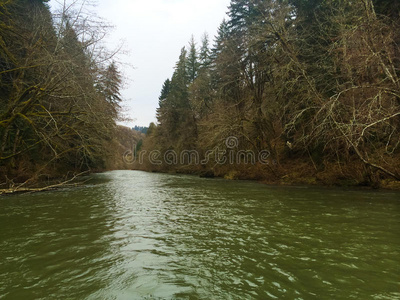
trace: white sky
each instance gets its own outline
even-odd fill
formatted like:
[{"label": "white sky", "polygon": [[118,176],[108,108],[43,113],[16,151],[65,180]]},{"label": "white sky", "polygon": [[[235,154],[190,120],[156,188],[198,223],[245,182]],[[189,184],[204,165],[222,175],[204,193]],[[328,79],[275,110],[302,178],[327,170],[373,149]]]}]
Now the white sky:
[{"label": "white sky", "polygon": [[[163,82],[172,76],[173,69],[183,46],[187,46],[193,33],[199,47],[203,33],[208,32],[211,47],[218,27],[225,17],[230,0],[98,0],[97,14],[114,25],[115,29],[108,38],[111,44],[117,45],[120,40],[124,40],[125,47],[130,53],[126,56],[121,56],[121,60],[133,66],[134,68],[125,67],[124,73],[131,80],[127,82],[127,88],[121,92],[125,100],[126,115],[134,120],[124,124],[130,126],[136,125],[143,126],[148,126],[150,122],[156,122],[155,115],[159,96]],[[49,3],[52,8],[61,0],[52,0]]]}]

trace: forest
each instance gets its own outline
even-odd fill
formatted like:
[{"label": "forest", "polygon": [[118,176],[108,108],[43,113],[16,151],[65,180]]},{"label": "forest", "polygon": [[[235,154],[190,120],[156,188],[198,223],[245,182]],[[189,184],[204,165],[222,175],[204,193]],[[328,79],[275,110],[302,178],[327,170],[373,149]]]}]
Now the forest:
[{"label": "forest", "polygon": [[[236,179],[252,179],[275,183],[295,183],[399,187],[400,172],[400,3],[395,0],[356,0],[232,0],[228,9],[227,17],[219,26],[217,35],[212,42],[206,33],[198,46],[193,37],[181,51],[173,73],[162,86],[157,113],[157,124],[151,124],[141,151],[154,154],[135,164],[135,168],[154,171],[192,173]],[[269,154],[265,161],[243,160],[239,162],[207,160],[200,164],[197,160],[179,160],[179,153],[195,150],[199,157],[213,156],[217,152],[228,154],[233,151],[242,153]],[[234,144],[230,145],[228,140],[233,138]]]},{"label": "forest", "polygon": [[[13,0],[0,2],[0,188],[22,188],[41,181],[68,180],[81,174],[112,169],[135,168],[149,171],[194,173],[209,177],[218,176],[230,179],[252,179],[275,183],[326,184],[399,187],[400,169],[400,7],[399,1],[367,0],[350,1],[334,0],[232,0],[214,39],[205,34],[198,45],[194,37],[181,50],[171,78],[166,79],[162,87],[157,112],[157,123],[136,131],[120,125],[123,78],[116,50],[107,49],[103,42],[111,26],[82,7],[64,4],[58,12],[51,12],[46,0]],[[132,159],[130,148],[141,152],[140,158]]]},{"label": "forest", "polygon": [[88,12],[84,6],[65,5],[56,13],[51,13],[47,1],[35,0],[0,1],[0,188],[22,188],[36,183],[58,179],[69,180],[82,173],[118,168],[123,168],[122,154],[130,145],[136,137],[131,129],[117,126],[120,116],[121,99],[120,90],[124,81],[116,60],[117,51],[109,50],[101,43],[109,30],[109,25]]}]

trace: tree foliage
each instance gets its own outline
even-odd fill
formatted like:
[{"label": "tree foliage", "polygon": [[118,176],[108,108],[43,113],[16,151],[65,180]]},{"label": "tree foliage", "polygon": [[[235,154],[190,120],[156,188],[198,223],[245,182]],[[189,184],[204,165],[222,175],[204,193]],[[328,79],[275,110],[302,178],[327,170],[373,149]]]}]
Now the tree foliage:
[{"label": "tree foliage", "polygon": [[239,139],[241,148],[257,152],[267,148],[271,153],[271,160],[277,163],[272,171],[271,165],[263,166],[261,174],[272,173],[278,178],[285,176],[293,169],[291,161],[308,162],[315,174],[335,173],[337,178],[352,178],[359,182],[375,183],[384,178],[400,179],[400,95],[399,8],[396,1],[389,5],[387,1],[369,0],[356,1],[284,0],[280,1],[268,0],[232,0],[229,7],[228,18],[221,23],[212,50],[208,50],[208,40],[204,37],[201,47],[196,52],[195,41],[191,39],[188,56],[183,48],[168,90],[159,109],[156,144],[164,149],[187,147],[191,146],[203,152],[224,145],[224,140],[231,135]]},{"label": "tree foliage", "polygon": [[18,181],[35,178],[44,174],[48,176],[63,176],[70,172],[81,171],[90,169],[103,168],[109,152],[107,146],[114,136],[120,101],[121,76],[115,63],[103,58],[107,50],[101,45],[99,37],[106,27],[83,16],[66,9],[55,15],[51,14],[47,5],[40,1],[15,0],[2,2],[0,8],[0,172],[1,178],[13,178]]}]

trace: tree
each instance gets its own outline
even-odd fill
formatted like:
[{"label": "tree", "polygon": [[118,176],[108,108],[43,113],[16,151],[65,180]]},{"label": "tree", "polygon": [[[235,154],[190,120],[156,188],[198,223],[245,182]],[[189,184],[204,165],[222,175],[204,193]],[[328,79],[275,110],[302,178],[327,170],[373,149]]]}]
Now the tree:
[{"label": "tree", "polygon": [[[51,176],[61,176],[65,173],[104,167],[107,156],[112,152],[107,148],[114,135],[116,115],[109,111],[117,109],[119,94],[118,90],[120,82],[116,78],[117,72],[115,66],[105,67],[106,63],[100,63],[93,54],[93,47],[107,53],[96,38],[102,29],[100,23],[65,10],[60,13],[54,24],[48,7],[41,1],[29,1],[18,0],[6,2],[0,8],[0,19],[1,25],[0,54],[0,74],[2,82],[0,93],[0,176],[32,181],[45,172]],[[107,95],[100,93],[96,86],[96,80],[107,77]]]},{"label": "tree", "polygon": [[[159,124],[154,142],[164,149],[180,149],[194,145],[201,151],[226,148],[225,141],[227,137],[234,136],[238,138],[239,148],[259,152],[267,148],[276,167],[269,165],[250,168],[244,172],[260,171],[271,174],[277,179],[291,172],[301,174],[306,172],[339,178],[352,178],[361,183],[373,184],[384,178],[400,179],[400,81],[399,64],[400,60],[397,6],[393,3],[394,13],[389,11],[384,1],[372,0],[355,1],[313,0],[284,1],[232,0],[228,12],[229,19],[220,24],[211,54],[208,50],[208,38],[204,36],[198,56],[199,67],[196,74],[194,67],[197,55],[193,39],[190,44],[192,52],[181,56],[177,64],[168,89],[163,87],[163,95],[159,110]],[[301,169],[297,166],[299,161],[307,166]],[[236,167],[224,166],[225,171]]]},{"label": "tree", "polygon": [[161,108],[166,100],[169,94],[171,87],[171,83],[170,79],[166,79],[163,84],[161,92],[159,98],[159,107]]},{"label": "tree", "polygon": [[122,100],[120,92],[122,83],[121,75],[117,68],[116,64],[113,60],[108,67],[104,71],[100,76],[100,79],[97,85],[97,88],[104,97],[108,105],[110,113],[116,118],[118,117],[118,112],[120,108],[120,104]]},{"label": "tree", "polygon": [[198,74],[200,64],[198,61],[198,56],[196,46],[193,35],[189,43],[189,50],[187,58],[187,73],[189,78],[189,83],[192,83],[196,78]]},{"label": "tree", "polygon": [[202,70],[209,69],[209,68],[211,64],[211,54],[209,46],[209,38],[207,33],[204,33],[203,37],[202,38],[202,44],[200,49],[199,58],[200,71]]},{"label": "tree", "polygon": [[188,90],[191,80],[188,71],[194,69],[188,68],[188,57],[186,49],[182,48],[180,56],[175,68],[170,84],[165,81],[160,97],[166,94],[166,90],[168,90],[166,98],[160,102],[160,106],[157,112],[157,116],[159,124],[157,132],[159,139],[159,144],[164,150],[173,149],[189,149],[194,146],[197,133],[196,134],[197,129],[193,112],[189,99],[189,90]]},{"label": "tree", "polygon": [[224,19],[221,23],[218,28],[217,35],[214,40],[214,44],[212,49],[211,52],[211,59],[213,62],[218,58],[216,57],[220,54],[224,47],[224,45],[228,35],[228,24],[226,20]]}]

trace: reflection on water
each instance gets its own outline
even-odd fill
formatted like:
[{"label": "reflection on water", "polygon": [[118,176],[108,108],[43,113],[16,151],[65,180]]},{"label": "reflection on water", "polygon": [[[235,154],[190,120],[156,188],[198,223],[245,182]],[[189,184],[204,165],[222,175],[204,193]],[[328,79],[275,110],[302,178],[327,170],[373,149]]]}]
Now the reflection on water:
[{"label": "reflection on water", "polygon": [[271,187],[255,183],[128,171],[116,171],[96,175],[89,185],[79,188],[36,194],[0,198],[0,299],[261,299],[400,299],[400,218],[400,193],[393,192],[284,187]]}]

